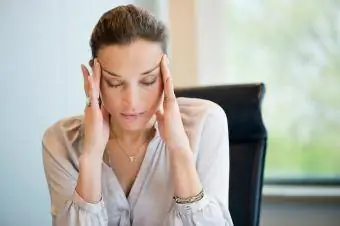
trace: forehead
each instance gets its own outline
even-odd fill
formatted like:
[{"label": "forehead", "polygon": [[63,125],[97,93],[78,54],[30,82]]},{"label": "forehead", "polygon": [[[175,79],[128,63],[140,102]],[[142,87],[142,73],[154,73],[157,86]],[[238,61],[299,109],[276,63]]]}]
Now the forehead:
[{"label": "forehead", "polygon": [[141,40],[137,40],[130,44],[124,45],[112,45],[103,47],[98,53],[98,59],[101,63],[104,68],[117,74],[122,75],[136,75],[155,67],[160,61],[163,55],[163,52],[160,43]]}]

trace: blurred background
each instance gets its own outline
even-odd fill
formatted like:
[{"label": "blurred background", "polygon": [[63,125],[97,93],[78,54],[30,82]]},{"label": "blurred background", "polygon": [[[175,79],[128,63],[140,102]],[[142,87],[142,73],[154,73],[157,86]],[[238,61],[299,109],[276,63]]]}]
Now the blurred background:
[{"label": "blurred background", "polygon": [[263,106],[264,119],[269,135],[265,173],[265,181],[261,225],[340,225],[340,0],[217,0],[213,1],[195,0],[137,0],[133,1],[121,0],[75,0],[71,1],[61,0],[0,0],[0,47],[1,85],[0,92],[3,102],[0,108],[0,153],[0,201],[0,225],[51,225],[49,208],[50,202],[41,159],[41,140],[44,129],[61,118],[83,113],[84,99],[80,63],[87,63],[90,57],[89,39],[92,29],[99,18],[105,11],[120,4],[134,3],[150,10],[167,24],[170,30],[170,65],[176,87],[200,86],[239,83],[265,83],[267,88]]}]

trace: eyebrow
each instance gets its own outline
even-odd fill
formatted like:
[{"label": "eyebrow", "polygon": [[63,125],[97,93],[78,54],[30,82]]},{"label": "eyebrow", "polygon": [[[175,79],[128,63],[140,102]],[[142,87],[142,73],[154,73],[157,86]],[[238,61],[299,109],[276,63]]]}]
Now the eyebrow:
[{"label": "eyebrow", "polygon": [[[146,71],[141,73],[140,75],[145,75],[150,73],[154,71],[161,66],[159,65],[161,64],[157,64],[156,66]],[[108,71],[108,70],[101,66],[101,69],[110,75],[116,77],[124,77],[113,72]]]}]

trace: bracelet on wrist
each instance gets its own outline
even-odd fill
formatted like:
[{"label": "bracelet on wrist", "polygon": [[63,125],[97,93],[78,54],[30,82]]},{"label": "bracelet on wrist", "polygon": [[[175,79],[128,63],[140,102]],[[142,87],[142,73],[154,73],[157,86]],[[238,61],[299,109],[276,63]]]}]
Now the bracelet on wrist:
[{"label": "bracelet on wrist", "polygon": [[184,198],[183,197],[175,196],[172,198],[174,199],[176,203],[181,204],[187,204],[197,202],[201,200],[204,196],[204,193],[203,188],[199,193],[193,196]]}]

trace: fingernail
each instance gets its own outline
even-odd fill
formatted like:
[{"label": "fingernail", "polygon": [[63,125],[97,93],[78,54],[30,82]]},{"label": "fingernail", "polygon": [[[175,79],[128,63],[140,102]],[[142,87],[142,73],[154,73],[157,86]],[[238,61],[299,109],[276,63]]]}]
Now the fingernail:
[{"label": "fingernail", "polygon": [[84,75],[84,73],[87,74],[85,73],[86,71],[85,67],[86,68],[82,63],[81,66],[81,70]]}]

